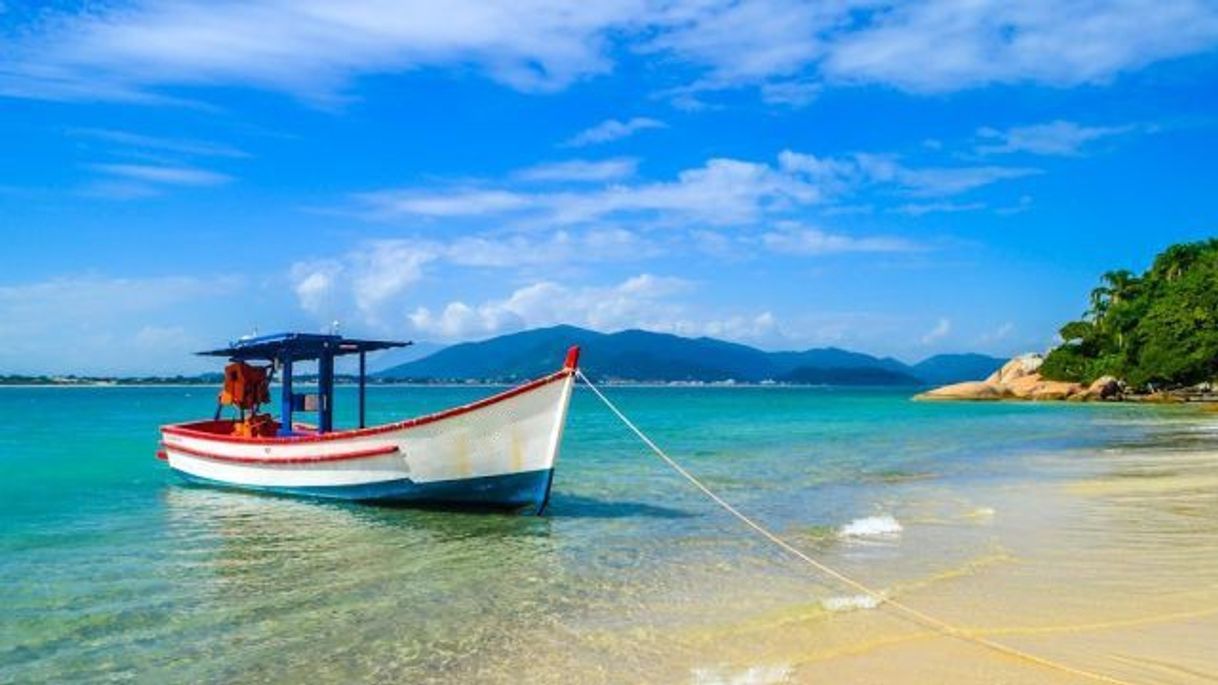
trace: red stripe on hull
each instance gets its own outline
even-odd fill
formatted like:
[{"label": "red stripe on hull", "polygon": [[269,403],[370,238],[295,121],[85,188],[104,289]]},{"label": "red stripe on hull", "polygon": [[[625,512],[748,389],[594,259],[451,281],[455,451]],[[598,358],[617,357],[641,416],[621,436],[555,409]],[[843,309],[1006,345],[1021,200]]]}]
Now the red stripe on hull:
[{"label": "red stripe on hull", "polygon": [[191,456],[210,460],[233,463],[268,465],[291,464],[305,464],[330,462],[377,457],[392,454],[399,452],[399,448],[394,445],[337,454],[322,454],[275,458],[267,457],[244,457],[225,455],[220,455],[175,444],[164,444],[165,450],[177,452]]},{"label": "red stripe on hull", "polygon": [[571,376],[575,370],[565,368],[557,372],[466,405],[395,423],[372,427],[305,436],[250,438],[214,433],[189,428],[187,423],[161,427],[163,433],[219,442],[266,445],[321,442],[361,437],[417,427],[477,410],[509,399]]}]

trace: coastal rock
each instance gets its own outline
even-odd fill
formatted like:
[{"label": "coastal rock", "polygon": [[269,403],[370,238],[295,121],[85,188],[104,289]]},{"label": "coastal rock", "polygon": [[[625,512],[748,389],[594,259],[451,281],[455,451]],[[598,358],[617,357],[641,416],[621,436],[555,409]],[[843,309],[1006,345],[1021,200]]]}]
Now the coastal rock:
[{"label": "coastal rock", "polygon": [[1089,395],[1093,396],[1097,399],[1104,400],[1118,398],[1122,393],[1122,389],[1120,381],[1114,377],[1105,375],[1095,380],[1089,387],[1087,391]]},{"label": "coastal rock", "polygon": [[1044,379],[1039,372],[1044,360],[1044,356],[1037,354],[1026,354],[1013,358],[983,381],[964,382],[934,389],[918,395],[915,399],[926,400],[990,400],[1013,399],[1036,401],[1057,401],[1062,400],[1087,401],[1119,396],[1121,386],[1115,378],[1107,377],[1098,380],[1089,387],[1077,383]]},{"label": "coastal rock", "polygon": [[1000,387],[987,381],[970,381],[944,386],[918,395],[915,399],[936,400],[996,400],[1003,399],[1004,395]]},{"label": "coastal rock", "polygon": [[1009,361],[997,372],[996,383],[1003,385],[1008,385],[1017,380],[1035,375],[1039,378],[1038,373],[1044,361],[1044,356],[1032,353],[1015,357]]},{"label": "coastal rock", "polygon": [[1036,386],[1028,399],[1043,401],[1048,401],[1065,400],[1077,393],[1084,390],[1083,386],[1077,383],[1073,383],[1060,381],[1042,380]]}]

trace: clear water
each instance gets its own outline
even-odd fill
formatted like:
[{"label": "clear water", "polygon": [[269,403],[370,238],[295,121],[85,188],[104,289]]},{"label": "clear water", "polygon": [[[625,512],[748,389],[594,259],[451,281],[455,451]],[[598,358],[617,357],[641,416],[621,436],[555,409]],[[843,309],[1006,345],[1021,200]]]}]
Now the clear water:
[{"label": "clear water", "polygon": [[[912,658],[927,671],[892,670],[898,680],[1040,679],[1049,675],[937,642],[861,597],[819,578],[741,528],[658,462],[583,388],[575,393],[549,514],[544,517],[390,509],[242,494],[183,486],[154,457],[160,424],[209,414],[212,388],[0,388],[0,459],[0,682],[140,681],[145,682],[456,682],[796,682],[832,678],[888,680],[887,670]],[[1218,672],[1218,660],[1200,645],[1218,641],[1209,608],[1218,609],[1218,472],[1212,450],[1218,416],[1188,409],[1126,406],[914,403],[898,391],[770,388],[610,388],[606,391],[657,441],[726,498],[811,553],[889,592],[956,622],[985,626],[1012,641],[1112,673],[1133,676]],[[389,420],[470,401],[488,389],[376,387],[369,389],[370,420]],[[341,388],[338,406],[353,409],[353,390]],[[1068,626],[1128,622],[1088,633]],[[1191,616],[1140,623],[1150,616]]]}]

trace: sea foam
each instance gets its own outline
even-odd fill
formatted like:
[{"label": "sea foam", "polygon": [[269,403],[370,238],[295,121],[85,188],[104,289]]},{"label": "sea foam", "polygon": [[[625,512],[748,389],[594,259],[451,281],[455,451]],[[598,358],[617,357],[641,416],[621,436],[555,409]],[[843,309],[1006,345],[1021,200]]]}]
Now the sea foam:
[{"label": "sea foam", "polygon": [[695,668],[692,672],[692,681],[697,685],[774,685],[780,683],[788,682],[791,671],[791,667],[784,665],[764,666],[752,666],[742,670],[735,671],[723,668]]},{"label": "sea foam", "polygon": [[873,595],[859,595],[830,597],[822,600],[822,605],[825,610],[832,612],[842,612],[858,610],[863,610],[876,608],[880,603],[880,599]]},{"label": "sea foam", "polygon": [[903,527],[898,520],[890,515],[879,515],[857,519],[841,527],[838,532],[839,538],[857,538],[894,537],[899,535],[903,531]]}]

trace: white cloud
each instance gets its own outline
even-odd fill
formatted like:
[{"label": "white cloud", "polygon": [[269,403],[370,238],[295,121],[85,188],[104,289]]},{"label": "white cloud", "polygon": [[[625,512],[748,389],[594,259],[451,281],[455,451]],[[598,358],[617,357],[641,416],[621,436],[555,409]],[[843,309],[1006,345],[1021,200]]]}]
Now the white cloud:
[{"label": "white cloud", "polygon": [[349,254],[350,270],[345,276],[350,279],[357,308],[368,321],[378,320],[378,312],[387,301],[400,295],[421,279],[423,266],[438,257],[430,245],[404,240],[382,240],[366,244],[363,248]]},{"label": "white cloud", "polygon": [[946,337],[952,331],[952,325],[950,320],[946,318],[940,318],[932,329],[922,336],[921,341],[923,345],[930,345],[939,341]]},{"label": "white cloud", "polygon": [[1211,50],[1218,41],[1218,9],[1208,0],[1024,0],[933,0],[889,6],[869,0],[837,0],[832,2],[697,0],[670,2],[651,0],[571,4],[560,0],[526,0],[510,3],[368,0],[335,4],[316,0],[221,3],[186,0],[180,2],[107,5],[73,14],[63,11],[32,14],[34,23],[13,30],[0,69],[0,93],[20,97],[166,102],[179,87],[246,86],[286,92],[324,104],[342,100],[344,90],[360,76],[428,69],[473,70],[521,92],[551,91],[612,70],[619,55],[663,66],[677,97],[695,101],[698,91],[761,86],[763,98],[806,101],[813,88],[782,83],[881,84],[915,92],[946,92],[992,84],[1043,84],[1058,86],[1099,83],[1158,61]]},{"label": "white cloud", "polygon": [[571,324],[602,331],[614,331],[632,328],[690,336],[708,335],[733,340],[760,342],[780,339],[782,334],[776,316],[768,311],[753,315],[730,315],[722,318],[696,314],[681,298],[694,290],[695,284],[679,278],[649,274],[641,274],[608,286],[586,285],[577,286],[553,281],[541,281],[516,289],[506,297],[471,305],[461,301],[450,302],[437,312],[425,306],[418,308],[408,317],[416,332],[434,339],[455,340],[486,337],[523,329],[562,324]]},{"label": "white cloud", "polygon": [[793,225],[785,225],[780,230],[766,233],[762,237],[763,244],[772,252],[801,255],[817,255],[859,252],[904,252],[921,251],[923,247],[913,242],[901,238],[880,236],[866,237],[855,237],[842,234],[829,233],[819,229]]},{"label": "white cloud", "polygon": [[605,330],[639,327],[655,330],[669,330],[682,308],[670,300],[673,295],[685,292],[692,286],[689,282],[678,278],[642,274],[610,286],[571,286],[551,281],[541,281],[513,291],[508,297],[471,306],[459,301],[450,303],[437,313],[426,307],[417,308],[408,319],[419,333],[444,339],[459,339],[491,335],[514,330],[565,323]]},{"label": "white cloud", "polygon": [[440,257],[437,245],[431,242],[395,239],[364,242],[340,258],[296,262],[288,269],[288,277],[300,308],[322,320],[344,319],[343,315],[354,310],[363,324],[382,327],[387,324],[383,313],[410,291],[411,287],[422,279],[424,266]]},{"label": "white cloud", "polygon": [[680,325],[674,332],[679,334],[694,335],[703,335],[736,341],[765,341],[781,336],[777,319],[771,312],[767,311],[752,317],[740,316],[734,316],[719,320],[711,320],[693,327],[693,330],[684,330]]},{"label": "white cloud", "polygon": [[936,0],[894,6],[889,11],[876,11],[861,29],[839,32],[819,69],[831,81],[887,84],[913,92],[944,92],[991,84],[1038,83],[1061,87],[1108,81],[1121,72],[1139,68],[1156,61],[1212,49],[1218,39],[1218,8],[1204,0],[1124,0],[1117,2],[1094,0],[1008,2],[1004,0]]},{"label": "white cloud", "polygon": [[177,320],[205,315],[210,302],[229,303],[244,283],[239,277],[221,276],[206,278],[180,277],[115,278],[97,275],[64,276],[38,282],[0,286],[0,336],[6,343],[0,350],[0,369],[10,373],[32,373],[74,371],[80,373],[147,372],[180,369],[191,361],[188,356],[197,343]]},{"label": "white cloud", "polygon": [[779,157],[781,169],[804,175],[817,182],[827,191],[842,194],[848,190],[868,185],[892,186],[909,195],[923,197],[956,195],[1004,180],[1015,179],[1040,173],[1039,169],[990,165],[947,167],[909,167],[893,155],[861,153],[835,158],[821,157],[785,150]]},{"label": "white cloud", "polygon": [[795,108],[804,107],[808,105],[816,99],[824,89],[823,84],[810,81],[781,81],[777,82],[768,82],[761,85],[760,91],[762,100],[768,104],[784,105]]},{"label": "white cloud", "polygon": [[934,197],[960,194],[1001,181],[1016,179],[1041,173],[1038,169],[1016,167],[994,166],[931,167],[911,168],[900,163],[895,157],[888,155],[858,154],[853,158],[860,174],[871,182],[895,184],[910,195],[920,197]]},{"label": "white cloud", "polygon": [[476,235],[458,238],[450,242],[442,250],[445,259],[455,265],[479,267],[513,267],[535,265],[639,259],[659,255],[659,248],[632,231],[619,228],[596,228],[580,232],[559,230],[548,235],[518,234],[498,236],[492,235]]},{"label": "white cloud", "polygon": [[232,180],[231,176],[213,171],[183,166],[140,164],[92,164],[90,168],[103,174],[159,185],[200,187],[222,185]]},{"label": "white cloud", "polygon": [[996,328],[979,336],[978,343],[984,345],[988,345],[1008,339],[1015,329],[1015,324],[1009,321],[1001,324]]},{"label": "white cloud", "polygon": [[167,348],[178,350],[188,349],[197,344],[196,339],[188,333],[183,326],[168,326],[144,325],[135,335],[132,341],[137,347],[152,351],[163,350]]},{"label": "white cloud", "polygon": [[366,206],[370,215],[382,218],[401,216],[432,217],[473,217],[528,213],[539,219],[558,224],[575,224],[643,214],[658,215],[662,218],[698,221],[716,225],[751,222],[767,210],[815,203],[822,197],[818,188],[798,176],[781,172],[766,164],[730,159],[710,159],[703,166],[681,171],[674,181],[611,185],[587,190],[527,192],[506,189],[462,188],[434,191],[412,188],[359,194],[355,199]]},{"label": "white cloud", "polygon": [[134,148],[179,154],[191,156],[241,158],[249,157],[248,153],[229,145],[199,140],[155,137],[118,130],[91,128],[79,128],[66,131],[70,135],[109,143],[126,148]]},{"label": "white cloud", "polygon": [[[708,159],[703,166],[682,170],[672,181],[626,182],[564,190],[540,190],[520,188],[518,177],[499,187],[458,187],[389,189],[354,195],[367,217],[386,219],[415,217],[438,219],[489,217],[512,217],[538,224],[576,225],[613,220],[646,220],[669,225],[725,226],[754,224],[764,218],[782,216],[804,207],[820,205],[874,186],[914,197],[942,197],[960,194],[991,184],[1039,173],[1036,169],[1000,166],[908,167],[892,156],[861,153],[833,159],[783,150],[775,164],[724,158]],[[536,166],[555,178],[571,169]]]},{"label": "white cloud", "polygon": [[156,99],[158,89],[169,86],[247,85],[284,91],[321,102],[334,100],[355,76],[371,73],[402,72],[420,68],[475,66],[492,79],[523,91],[544,91],[564,87],[579,78],[609,70],[612,64],[605,54],[607,29],[628,25],[643,7],[641,2],[584,4],[577,8],[551,0],[528,0],[507,4],[457,0],[443,4],[373,0],[337,4],[315,0],[292,2],[266,0],[244,3],[185,2],[138,5],[70,15],[52,15],[11,47],[9,61],[0,72],[0,90],[11,95],[58,98]]},{"label": "white cloud", "polygon": [[1098,127],[1086,127],[1070,121],[1057,120],[1049,123],[1018,127],[1002,131],[987,127],[979,130],[976,135],[985,142],[977,145],[977,152],[984,154],[1014,153],[1021,152],[1039,155],[1074,156],[1081,154],[1083,147],[1089,142],[1130,132],[1137,127],[1133,125]]},{"label": "white cloud", "polygon": [[840,2],[807,3],[796,0],[761,0],[752,2],[699,2],[675,3],[667,7],[662,19],[672,29],[660,32],[653,39],[644,43],[643,50],[675,55],[691,63],[705,67],[707,72],[692,88],[696,91],[736,85],[761,83],[779,77],[796,75],[823,56],[827,47],[822,33],[844,19],[850,3]]},{"label": "white cloud", "polygon": [[913,216],[921,216],[933,213],[955,213],[977,211],[987,208],[985,204],[980,202],[959,203],[947,202],[933,202],[929,203],[909,203],[897,207],[892,211]]},{"label": "white cloud", "polygon": [[289,275],[300,306],[306,311],[324,318],[332,318],[336,309],[335,295],[339,285],[338,280],[343,271],[343,265],[335,260],[319,260],[310,262],[298,262],[291,266]]},{"label": "white cloud", "polygon": [[535,207],[538,201],[531,195],[501,190],[491,190],[471,188],[459,188],[440,192],[433,192],[412,189],[375,191],[356,195],[355,199],[368,207],[372,215],[385,218],[401,215],[441,218],[450,217],[493,215]]},{"label": "white cloud", "polygon": [[528,181],[554,181],[587,182],[620,180],[635,175],[638,160],[630,158],[614,158],[600,161],[572,160],[537,165],[514,172],[513,176],[518,179]]},{"label": "white cloud", "polygon": [[[429,238],[406,238],[365,241],[338,258],[298,261],[290,266],[287,276],[300,308],[320,321],[343,319],[354,312],[359,323],[380,328],[392,327],[411,299],[417,297],[416,287],[428,274],[428,269],[445,267],[507,269],[527,267],[643,259],[659,254],[658,248],[634,233],[621,228],[602,227],[576,232],[561,230],[543,234],[483,234],[463,236],[446,241]],[[466,314],[457,306],[447,321],[463,321]]]},{"label": "white cloud", "polygon": [[646,117],[635,117],[623,122],[616,119],[608,119],[578,133],[563,144],[570,147],[580,147],[609,142],[629,137],[642,130],[667,127],[662,121]]}]

